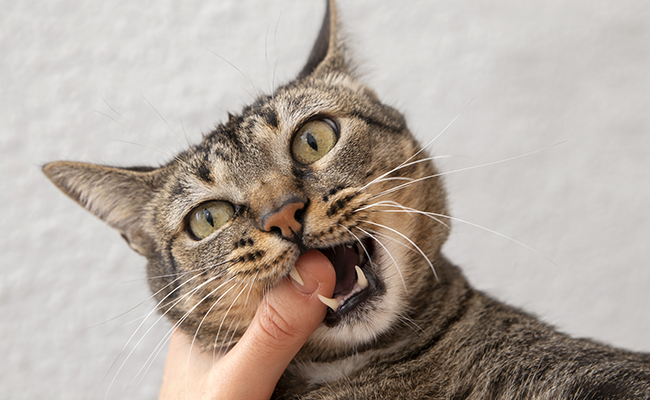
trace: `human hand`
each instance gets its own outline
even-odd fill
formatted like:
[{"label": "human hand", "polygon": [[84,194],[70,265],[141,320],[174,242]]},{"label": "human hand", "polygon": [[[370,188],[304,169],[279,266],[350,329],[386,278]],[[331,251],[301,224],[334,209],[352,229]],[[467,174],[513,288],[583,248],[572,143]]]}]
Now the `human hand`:
[{"label": "human hand", "polygon": [[202,352],[195,346],[190,346],[191,339],[177,329],[171,337],[159,400],[174,399],[269,399],[280,377],[289,363],[309,337],[324,319],[327,308],[318,298],[318,294],[331,297],[335,284],[335,272],[329,260],[321,253],[315,250],[306,253],[297,260],[295,266],[305,285],[301,285],[292,278],[285,279],[267,294],[259,306],[253,320],[241,339],[225,356],[214,363],[212,352]]}]

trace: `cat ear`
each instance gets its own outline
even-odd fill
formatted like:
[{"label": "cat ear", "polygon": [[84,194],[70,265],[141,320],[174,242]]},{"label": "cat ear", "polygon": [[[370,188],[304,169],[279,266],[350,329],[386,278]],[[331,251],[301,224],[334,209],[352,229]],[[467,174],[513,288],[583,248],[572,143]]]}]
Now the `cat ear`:
[{"label": "cat ear", "polygon": [[44,165],[43,172],[63,192],[89,211],[104,221],[110,226],[118,230],[133,249],[139,253],[146,256],[153,253],[154,243],[144,226],[143,210],[151,199],[157,185],[156,170],[144,168],[126,169],[74,162],[55,162]]},{"label": "cat ear", "polygon": [[346,55],[346,49],[341,37],[339,25],[337,7],[334,0],[326,0],[326,12],[317,38],[313,46],[306,64],[298,76],[299,79],[309,75],[324,75],[331,72],[336,72],[350,74],[350,65]]}]

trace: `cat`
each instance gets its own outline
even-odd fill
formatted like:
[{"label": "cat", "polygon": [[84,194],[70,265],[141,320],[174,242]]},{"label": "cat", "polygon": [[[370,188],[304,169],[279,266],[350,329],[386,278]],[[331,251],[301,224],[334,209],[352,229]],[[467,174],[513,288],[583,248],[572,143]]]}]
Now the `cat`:
[{"label": "cat", "polygon": [[262,96],[164,166],[121,168],[73,162],[53,162],[42,167],[47,177],[67,195],[120,232],[132,249],[146,257],[150,287],[158,302],[157,309],[207,351],[227,349],[240,339],[265,292],[291,273],[295,260],[307,250],[318,249],[331,260],[337,273],[336,289],[325,319],[291,363],[277,385],[273,398],[329,399],[418,398],[471,399],[650,399],[650,355],[615,349],[590,340],[570,338],[524,312],[504,304],[472,288],[457,267],[444,257],[440,250],[450,231],[445,191],[439,173],[426,152],[409,131],[403,115],[381,102],[373,90],[361,83],[340,32],[335,0],[329,0],[320,32],[305,65],[296,79],[277,89],[272,95]]}]

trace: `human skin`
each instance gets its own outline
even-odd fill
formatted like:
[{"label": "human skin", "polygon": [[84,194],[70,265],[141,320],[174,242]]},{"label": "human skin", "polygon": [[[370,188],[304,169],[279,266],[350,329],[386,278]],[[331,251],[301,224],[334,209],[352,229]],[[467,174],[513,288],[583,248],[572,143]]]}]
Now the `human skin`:
[{"label": "human skin", "polygon": [[279,379],[289,363],[324,318],[327,308],[318,298],[318,294],[328,297],[332,296],[336,278],[333,266],[322,253],[312,250],[301,256],[296,262],[295,267],[303,281],[302,285],[289,276],[268,293],[258,307],[255,317],[240,341],[224,356],[215,363],[212,352],[203,352],[196,346],[191,346],[191,338],[177,329],[171,337],[159,399],[202,399],[269,399]]}]

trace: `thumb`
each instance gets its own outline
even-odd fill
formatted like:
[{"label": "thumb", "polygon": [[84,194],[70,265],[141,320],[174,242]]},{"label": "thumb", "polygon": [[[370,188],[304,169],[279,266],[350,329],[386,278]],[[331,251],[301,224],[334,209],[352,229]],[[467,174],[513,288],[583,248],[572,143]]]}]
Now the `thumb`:
[{"label": "thumb", "polygon": [[[289,277],[265,295],[253,320],[240,340],[219,362],[223,366],[228,365],[229,376],[211,377],[217,380],[228,379],[242,382],[244,386],[255,393],[238,393],[239,398],[269,398],[277,382],[289,363],[314,331],[324,319],[327,308],[318,298],[318,294],[331,297],[335,284],[335,271],[330,261],[320,251],[312,250],[303,255],[296,261],[295,266],[302,280],[302,284]],[[266,393],[260,395],[259,390]]]},{"label": "thumb", "polygon": [[327,308],[318,298],[318,294],[330,297],[334,289],[336,276],[331,262],[319,251],[314,250],[305,254],[298,259],[295,265],[302,282],[298,282],[294,279],[287,279],[267,294],[258,308],[255,318],[247,330],[248,337],[244,336],[242,340],[253,349],[257,360],[261,357],[276,360],[295,350],[288,360],[287,364],[324,319]]}]

